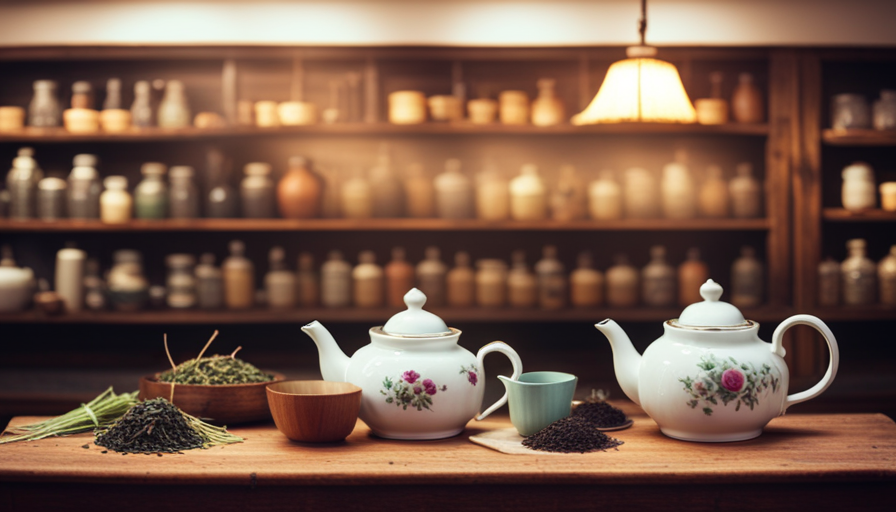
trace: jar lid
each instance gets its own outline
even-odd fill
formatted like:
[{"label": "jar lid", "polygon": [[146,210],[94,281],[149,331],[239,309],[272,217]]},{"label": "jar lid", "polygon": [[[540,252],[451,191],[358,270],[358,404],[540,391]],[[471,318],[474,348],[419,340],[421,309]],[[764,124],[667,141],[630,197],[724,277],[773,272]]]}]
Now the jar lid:
[{"label": "jar lid", "polygon": [[169,172],[170,179],[192,179],[194,173],[194,169],[190,166],[172,166]]},{"label": "jar lid", "polygon": [[844,180],[873,178],[873,168],[868,164],[864,162],[854,162],[843,169],[842,173],[842,177]]},{"label": "jar lid", "polygon": [[73,166],[78,167],[95,167],[98,162],[97,156],[92,154],[77,154],[73,159]]},{"label": "jar lid", "polygon": [[141,173],[148,176],[151,175],[156,175],[160,176],[166,174],[167,168],[165,164],[157,162],[147,162],[141,165]]},{"label": "jar lid", "polygon": [[382,328],[383,332],[390,335],[435,336],[443,336],[453,334],[444,321],[436,315],[422,309],[426,301],[426,295],[416,287],[405,294],[404,301],[408,309],[398,313],[391,317]]},{"label": "jar lid", "polygon": [[128,185],[127,178],[124,176],[109,176],[104,179],[103,183],[106,189],[111,190],[126,190]]},{"label": "jar lid", "polygon": [[166,266],[170,268],[189,269],[195,265],[195,257],[191,254],[177,253],[167,255],[166,260]]},{"label": "jar lid", "polygon": [[265,176],[270,175],[272,169],[270,164],[262,162],[253,162],[247,163],[244,167],[244,173],[249,176]]},{"label": "jar lid", "polygon": [[53,177],[46,177],[41,180],[38,184],[38,188],[41,190],[56,191],[61,190],[65,190],[67,187],[67,183],[63,180],[59,178]]},{"label": "jar lid", "polygon": [[700,294],[705,301],[692,304],[684,309],[679,318],[670,322],[673,326],[685,328],[693,327],[700,328],[710,327],[719,328],[733,328],[737,329],[750,328],[753,324],[747,321],[739,309],[729,303],[719,300],[723,292],[723,288],[717,283],[710,279],[700,287]]}]

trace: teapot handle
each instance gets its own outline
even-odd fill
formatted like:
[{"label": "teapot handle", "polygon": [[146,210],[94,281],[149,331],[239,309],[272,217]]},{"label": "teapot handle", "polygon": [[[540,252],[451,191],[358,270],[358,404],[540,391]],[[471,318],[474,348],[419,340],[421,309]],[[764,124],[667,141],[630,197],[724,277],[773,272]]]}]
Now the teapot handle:
[{"label": "teapot handle", "polygon": [[[515,350],[505,343],[501,341],[494,341],[481,348],[477,354],[477,366],[481,372],[484,372],[484,357],[491,352],[499,352],[504,354],[510,359],[513,369],[513,373],[509,380],[517,381],[523,371],[521,359]],[[504,396],[496,402],[478,416],[476,417],[477,421],[484,419],[507,402],[509,393],[505,390]]]},{"label": "teapot handle", "polygon": [[782,346],[784,331],[795,325],[807,325],[816,329],[824,338],[829,348],[830,358],[827,370],[822,380],[810,389],[797,393],[788,396],[781,411],[781,415],[792,405],[814,398],[829,387],[836,375],[839,365],[839,350],[837,342],[833,334],[826,324],[815,316],[802,314],[790,317],[780,324],[774,332],[771,347],[771,351],[782,357],[786,353]]}]

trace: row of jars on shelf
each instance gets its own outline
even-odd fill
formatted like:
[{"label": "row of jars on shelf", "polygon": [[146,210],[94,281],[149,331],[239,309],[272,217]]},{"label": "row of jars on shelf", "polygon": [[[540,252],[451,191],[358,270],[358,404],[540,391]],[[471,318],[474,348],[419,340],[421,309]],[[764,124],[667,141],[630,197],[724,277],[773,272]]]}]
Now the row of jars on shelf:
[{"label": "row of jars on shelf", "polygon": [[[58,251],[55,284],[69,311],[106,309],[110,304],[116,310],[140,310],[153,301],[173,309],[245,309],[264,306],[274,309],[323,306],[328,308],[402,306],[404,294],[415,285],[426,294],[429,307],[506,307],[558,310],[567,307],[661,307],[690,304],[701,300],[698,289],[710,276],[697,248],[689,249],[686,260],[676,268],[667,262],[665,246],[652,247],[650,263],[639,271],[622,255],[617,255],[615,264],[604,272],[594,269],[590,252],[579,253],[577,268],[567,274],[554,246],[545,246],[541,258],[530,271],[524,251],[514,251],[511,265],[500,259],[479,259],[473,268],[468,252],[456,252],[452,269],[442,261],[439,247],[426,247],[424,259],[415,265],[408,262],[404,248],[393,247],[391,260],[384,266],[377,265],[375,252],[361,251],[354,266],[338,251],[332,251],[317,271],[311,253],[303,252],[298,255],[297,272],[288,268],[284,248],[274,247],[270,250],[268,270],[260,287],[255,286],[255,264],[245,256],[245,245],[239,240],[230,242],[229,255],[218,268],[213,254],[202,254],[198,266],[192,254],[171,254],[166,258],[167,274],[165,286],[151,286],[144,275],[141,254],[133,250],[120,250],[113,253],[114,264],[102,280],[97,260],[86,260],[85,252],[70,247]],[[753,307],[762,303],[763,267],[751,247],[743,247],[741,256],[732,264],[731,302],[741,307]]]},{"label": "row of jars on shelf", "polygon": [[880,90],[880,98],[873,102],[873,109],[870,107],[866,97],[860,94],[850,93],[837,94],[832,98],[831,125],[833,129],[867,129],[872,127],[878,130],[896,130],[896,90]]},{"label": "row of jars on shelf", "polygon": [[[293,218],[344,217],[349,218],[396,217],[533,221],[551,218],[555,220],[642,218],[753,218],[762,216],[760,186],[747,162],[737,166],[735,176],[727,181],[720,166],[709,166],[700,184],[686,163],[686,152],[678,151],[675,161],[664,166],[659,184],[653,172],[643,168],[630,168],[623,173],[621,185],[613,171],[605,171],[587,186],[573,166],[562,166],[555,188],[550,188],[534,164],[524,164],[519,175],[509,180],[491,163],[472,179],[461,170],[461,161],[449,158],[442,173],[430,179],[419,164],[412,164],[403,177],[394,170],[388,150],[381,150],[377,163],[367,174],[358,171],[345,181],[332,173],[317,173],[305,157],[291,157],[288,172],[275,184],[271,164],[260,162],[246,163],[238,194],[218,175],[205,195],[200,193],[193,167],[185,166],[166,167],[163,163],[144,163],[141,168],[143,178],[129,194],[125,176],[106,176],[101,188],[96,156],[84,154],[74,157],[74,167],[67,179],[43,176],[30,148],[21,148],[6,178],[7,191],[0,203],[10,218],[55,220],[59,218],[98,219],[108,223],[125,223],[134,215],[139,219],[200,218],[203,202],[207,218],[232,218],[241,213],[244,218]],[[167,171],[171,181],[164,181]]]},{"label": "row of jars on shelf", "polygon": [[874,170],[870,165],[864,162],[855,162],[843,169],[842,174],[841,200],[844,209],[855,212],[871,209],[877,207],[877,192],[880,192],[880,207],[886,211],[896,211],[896,182],[885,182],[876,187]]},{"label": "row of jars on shelf", "polygon": [[819,306],[851,305],[868,305],[878,303],[890,306],[896,306],[896,245],[891,246],[889,253],[876,264],[867,257],[867,242],[863,239],[852,239],[847,242],[848,256],[841,264],[830,257],[820,263],[818,270],[819,294]]}]

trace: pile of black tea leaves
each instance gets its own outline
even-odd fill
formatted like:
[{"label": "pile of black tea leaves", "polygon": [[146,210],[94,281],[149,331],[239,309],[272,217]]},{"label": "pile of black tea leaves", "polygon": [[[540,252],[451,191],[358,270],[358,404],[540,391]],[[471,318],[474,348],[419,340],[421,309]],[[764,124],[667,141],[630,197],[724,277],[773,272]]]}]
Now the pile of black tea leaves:
[{"label": "pile of black tea leaves", "polygon": [[159,381],[169,383],[199,385],[224,385],[245,384],[267,382],[274,380],[274,376],[263,372],[253,365],[231,355],[215,355],[210,357],[192,359],[178,365],[175,369],[166,371],[160,374]]},{"label": "pile of black tea leaves", "polygon": [[573,412],[573,416],[581,417],[600,428],[608,428],[622,425],[628,421],[624,412],[602,400],[593,400],[589,399],[577,406]]},{"label": "pile of black tea leaves", "polygon": [[538,432],[524,439],[521,443],[528,448],[533,450],[563,453],[585,453],[599,450],[603,451],[611,448],[615,448],[624,443],[611,437],[596,429],[593,423],[580,416],[570,416],[556,421]]},{"label": "pile of black tea leaves", "polygon": [[240,437],[230,434],[223,428],[209,425],[185,413],[164,398],[157,398],[138,403],[129,409],[120,419],[110,426],[95,433],[95,444],[118,452],[129,453],[176,453],[188,450],[243,441]]}]

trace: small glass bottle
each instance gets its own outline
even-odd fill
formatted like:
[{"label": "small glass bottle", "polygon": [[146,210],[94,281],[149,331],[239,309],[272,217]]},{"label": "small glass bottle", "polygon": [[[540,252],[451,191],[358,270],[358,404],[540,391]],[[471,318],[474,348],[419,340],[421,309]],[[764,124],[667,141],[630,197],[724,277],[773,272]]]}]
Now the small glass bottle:
[{"label": "small glass bottle", "polygon": [[352,271],[353,293],[354,303],[356,307],[363,308],[373,308],[383,306],[385,294],[383,269],[376,262],[376,257],[374,251],[363,251],[358,255],[359,263]]},{"label": "small glass bottle", "polygon": [[408,166],[404,182],[407,211],[407,215],[412,218],[428,218],[433,217],[434,213],[435,193],[431,177],[425,174],[422,164],[415,163]]},{"label": "small glass bottle", "polygon": [[869,106],[864,96],[860,94],[845,93],[835,95],[832,100],[831,117],[832,115],[832,128],[837,129],[868,129],[871,125],[871,116]]},{"label": "small glass bottle", "polygon": [[471,218],[474,212],[474,192],[470,179],[462,173],[460,159],[448,159],[445,164],[445,171],[434,178],[434,185],[436,196],[436,205],[437,217],[445,219],[464,219]]},{"label": "small glass bottle", "polygon": [[830,256],[819,264],[818,271],[818,304],[821,306],[837,306],[840,302],[840,288],[842,277],[839,263]]},{"label": "small glass bottle", "polygon": [[143,179],[134,189],[136,219],[165,219],[168,214],[168,187],[164,180],[167,169],[164,163],[148,162],[141,165],[141,172]]},{"label": "small glass bottle", "polygon": [[151,87],[149,81],[139,81],[135,83],[134,89],[135,97],[130,109],[132,122],[135,127],[144,128],[154,126],[154,115],[151,98]]},{"label": "small glass bottle", "polygon": [[549,78],[542,78],[537,81],[538,95],[532,103],[531,110],[531,121],[534,126],[551,126],[559,124],[565,121],[565,115],[563,102],[557,97],[555,89],[557,80]]},{"label": "small glass bottle", "polygon": [[[731,303],[740,308],[757,307],[762,304],[764,284],[764,271],[762,263],[755,256],[755,248],[745,245],[741,250],[741,256],[734,261],[731,272],[732,286]],[[835,268],[835,273],[839,273],[839,269]],[[839,279],[839,275],[835,275],[835,279]]]},{"label": "small glass bottle", "polygon": [[37,185],[44,176],[33,157],[34,151],[28,147],[19,148],[17,157],[13,159],[12,166],[6,177],[6,187],[10,194],[9,211],[9,219],[29,219],[35,217],[37,208],[36,202],[37,194]]},{"label": "small glass bottle", "polygon": [[874,102],[873,107],[873,125],[876,130],[892,130],[896,129],[896,90],[880,90],[880,99]]},{"label": "small glass bottle", "polygon": [[572,307],[598,307],[603,305],[604,299],[604,277],[602,273],[592,267],[592,257],[590,251],[583,251],[578,256],[578,267],[570,274],[570,299]]},{"label": "small glass bottle", "polygon": [[166,281],[166,305],[173,309],[187,309],[194,308],[198,303],[197,282],[194,270],[196,261],[194,256],[190,254],[170,254],[165,259],[168,270]]},{"label": "small glass bottle", "polygon": [[313,255],[308,252],[301,252],[298,257],[298,270],[296,278],[297,288],[297,301],[299,306],[305,308],[317,307],[320,300],[320,284],[318,275],[314,268],[314,264]]},{"label": "small glass bottle", "polygon": [[700,257],[700,249],[693,247],[687,250],[687,258],[678,268],[678,303],[682,306],[687,306],[703,300],[699,292],[700,288],[709,278],[709,269],[707,265]]},{"label": "small glass bottle", "polygon": [[876,207],[877,193],[874,174],[874,171],[870,165],[864,162],[856,162],[842,169],[842,177],[841,198],[843,207],[850,211],[857,212]]},{"label": "small glass bottle", "polygon": [[880,302],[885,305],[890,306],[896,305],[896,245],[892,245],[889,254],[879,262],[877,269],[878,276],[879,294]]},{"label": "small glass bottle", "polygon": [[627,257],[623,254],[618,254],[615,259],[615,264],[607,270],[606,274],[607,290],[607,302],[608,306],[616,308],[628,308],[637,306],[639,294],[639,275],[637,270],[634,266],[630,265]]},{"label": "small glass bottle", "polygon": [[728,185],[723,178],[721,166],[711,165],[707,169],[706,174],[706,178],[700,188],[699,195],[699,212],[701,217],[712,218],[723,218],[729,216],[729,190]]},{"label": "small glass bottle", "polygon": [[130,193],[127,192],[127,178],[123,176],[109,176],[104,179],[105,190],[100,197],[100,218],[103,223],[112,224],[123,224],[128,222],[132,219],[133,204],[133,200]]},{"label": "small glass bottle", "polygon": [[482,259],[477,262],[478,269],[475,275],[475,294],[477,306],[491,308],[503,307],[506,303],[507,287],[507,266],[505,262],[499,259]]},{"label": "small glass bottle", "polygon": [[97,156],[90,154],[79,154],[74,157],[72,170],[68,178],[67,204],[69,217],[75,219],[99,219],[99,200],[102,188],[96,167],[97,163]]},{"label": "small glass bottle", "polygon": [[243,217],[248,218],[276,218],[276,200],[275,187],[271,175],[272,170],[270,164],[259,162],[245,164],[244,169],[245,176],[240,184],[240,193]]},{"label": "small glass bottle", "polygon": [[543,246],[543,256],[535,265],[535,271],[538,281],[538,304],[541,309],[552,310],[562,309],[567,303],[567,281],[563,264],[557,258],[557,247],[552,245]]},{"label": "small glass bottle", "polygon": [[538,284],[536,276],[527,268],[526,261],[525,252],[520,250],[512,252],[512,267],[508,274],[508,302],[511,307],[520,308],[532,308],[537,304],[538,298]]},{"label": "small glass bottle", "polygon": [[676,152],[675,161],[664,166],[661,185],[663,213],[665,218],[674,219],[688,219],[696,217],[697,211],[697,199],[696,189],[690,171],[685,162],[687,158],[686,153],[680,150]]},{"label": "small glass bottle", "polygon": [[173,166],[170,170],[169,204],[170,218],[179,219],[194,219],[200,217],[200,209],[199,192],[194,180],[194,169],[189,166]]},{"label": "small glass bottle", "polygon": [[45,177],[37,184],[37,217],[46,221],[52,221],[65,218],[66,194],[67,185],[65,180],[54,177]]},{"label": "small glass bottle", "polygon": [[754,218],[762,216],[761,205],[761,188],[758,182],[753,175],[752,165],[748,163],[739,163],[736,168],[736,175],[729,183],[729,189],[731,201],[731,210],[733,218]]},{"label": "small glass bottle", "polygon": [[438,247],[430,246],[425,249],[425,258],[416,266],[416,274],[418,287],[426,296],[428,305],[434,307],[445,305],[446,287],[445,281],[447,272],[447,267],[440,259],[440,251]]},{"label": "small glass bottle", "polygon": [[224,288],[225,303],[228,309],[248,309],[253,306],[255,294],[254,267],[251,261],[245,257],[245,246],[243,242],[238,240],[232,240],[229,245],[230,256],[223,261],[222,268]]},{"label": "small glass bottle", "polygon": [[560,175],[556,187],[551,195],[550,205],[551,209],[551,216],[553,220],[564,222],[579,220],[585,218],[587,198],[585,186],[577,174],[575,166],[565,164],[560,170]]},{"label": "small glass bottle", "polygon": [[34,95],[29,106],[29,125],[35,127],[57,127],[62,125],[62,109],[59,101],[56,95],[57,83],[51,80],[38,80],[33,83]]},{"label": "small glass bottle", "polygon": [[521,174],[510,181],[510,203],[511,219],[525,221],[542,220],[547,218],[547,191],[543,181],[539,175],[537,167],[532,164],[525,164],[521,170]]},{"label": "small glass bottle", "polygon": [[588,189],[588,208],[591,218],[597,220],[612,220],[622,218],[623,206],[621,187],[610,170],[605,170],[600,173],[599,178],[591,182]]},{"label": "small glass bottle", "polygon": [[405,294],[414,287],[415,277],[415,269],[406,259],[406,253],[404,247],[394,247],[391,252],[392,256],[391,260],[385,267],[387,305],[391,307],[402,307],[405,305],[403,299]]},{"label": "small glass bottle", "polygon": [[223,277],[221,269],[215,266],[215,254],[205,253],[200,256],[200,262],[195,269],[197,300],[198,308],[206,310],[213,310],[222,308],[224,304],[224,290]]},{"label": "small glass bottle", "polygon": [[489,162],[476,177],[476,212],[479,219],[490,221],[508,220],[510,213],[510,197],[508,181],[500,172],[494,163]]},{"label": "small glass bottle", "polygon": [[626,218],[655,218],[659,216],[661,203],[659,192],[654,174],[644,168],[628,168],[624,174],[624,210]]},{"label": "small glass bottle", "polygon": [[849,256],[841,264],[842,287],[843,301],[844,305],[867,305],[875,302],[876,266],[866,255],[866,241],[862,239],[852,239],[847,242]]},{"label": "small glass bottle", "polygon": [[460,251],[455,254],[455,266],[446,274],[447,304],[452,307],[463,308],[468,308],[474,306],[475,296],[475,272],[471,266],[470,257],[468,253],[464,251]]},{"label": "small glass bottle", "polygon": [[377,165],[370,170],[370,185],[373,211],[373,217],[380,218],[398,218],[404,215],[405,200],[404,195],[404,185],[394,171],[388,146],[384,143],[380,148]]},{"label": "small glass bottle", "polygon": [[208,218],[237,218],[239,209],[238,195],[229,182],[230,167],[223,154],[218,149],[210,149],[206,155],[208,183],[209,188],[206,196],[205,209]]},{"label": "small glass bottle", "polygon": [[352,301],[352,268],[350,264],[344,260],[341,252],[333,250],[329,253],[327,261],[322,264],[321,271],[321,304],[325,307],[337,308],[350,306]]},{"label": "small glass bottle", "polygon": [[755,83],[753,75],[749,73],[740,73],[738,84],[734,89],[731,103],[732,113],[735,121],[739,123],[760,123],[764,121],[765,117],[765,108],[761,91]]},{"label": "small glass bottle", "polygon": [[269,250],[269,272],[265,275],[264,284],[268,306],[273,309],[290,309],[295,307],[296,303],[296,295],[297,287],[295,274],[286,268],[285,251],[282,247],[274,246]]},{"label": "small glass bottle", "polygon": [[347,218],[371,218],[373,215],[373,200],[371,187],[369,182],[361,169],[355,169],[351,178],[343,183],[341,193],[343,215]]},{"label": "small glass bottle", "polygon": [[118,250],[113,253],[113,267],[109,270],[106,281],[109,293],[110,302],[115,310],[122,311],[138,311],[145,307],[149,299],[149,283],[143,274],[142,257],[139,251],[132,250]]},{"label": "small glass bottle", "polygon": [[666,262],[666,250],[664,246],[654,246],[650,249],[651,261],[643,268],[641,277],[642,285],[642,299],[645,305],[656,307],[662,307],[674,305],[676,301],[676,273],[674,268]]},{"label": "small glass bottle", "polygon": [[171,80],[166,83],[164,96],[159,104],[158,113],[158,126],[162,128],[172,128],[170,129],[182,128],[190,126],[191,120],[191,114],[185,93],[183,83],[177,80]]}]

